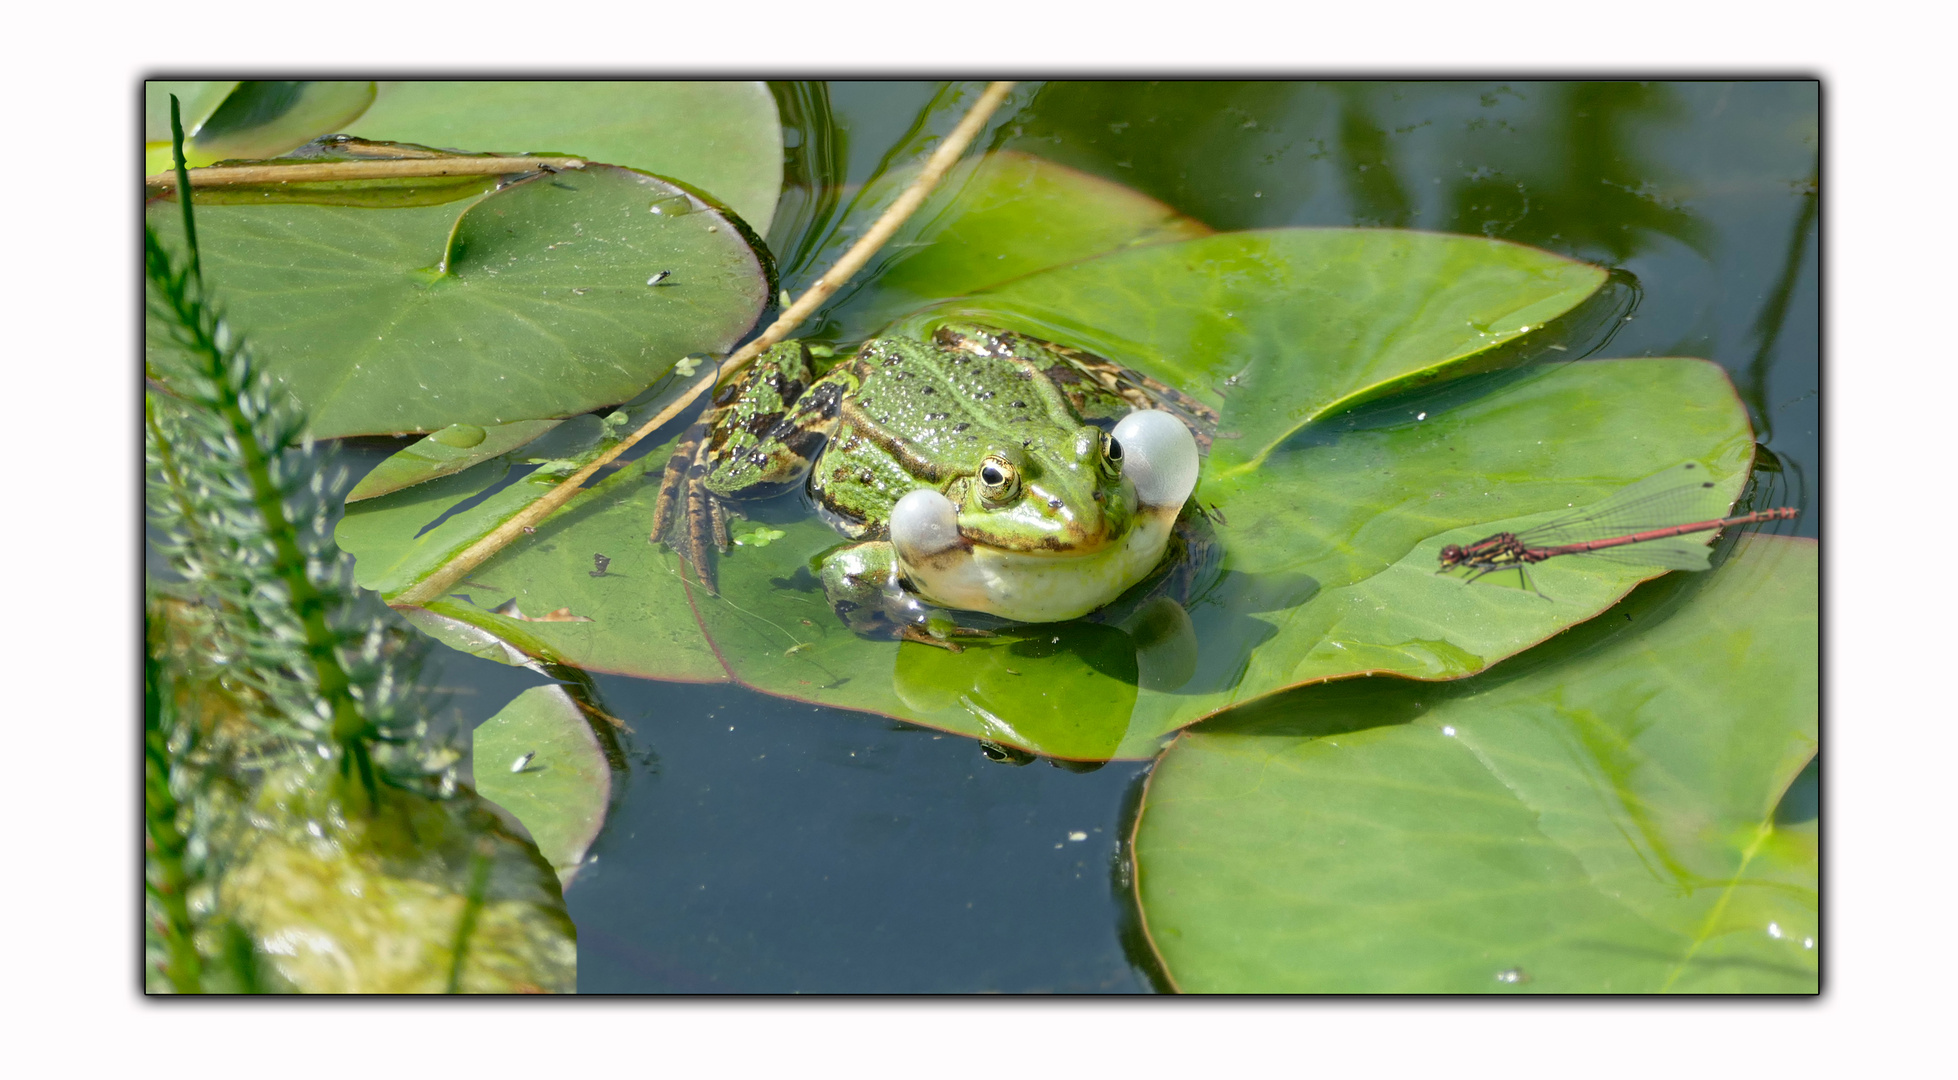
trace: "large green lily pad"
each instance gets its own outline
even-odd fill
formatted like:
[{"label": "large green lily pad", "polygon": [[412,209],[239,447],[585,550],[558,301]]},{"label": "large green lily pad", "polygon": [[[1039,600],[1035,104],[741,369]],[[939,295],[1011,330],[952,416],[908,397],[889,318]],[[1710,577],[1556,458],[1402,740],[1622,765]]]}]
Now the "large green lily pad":
[{"label": "large green lily pad", "polygon": [[409,81],[383,83],[373,104],[349,129],[362,137],[443,147],[564,152],[676,179],[711,196],[740,216],[758,235],[767,233],[782,182],[782,134],[776,106],[766,85],[758,82]]},{"label": "large green lily pad", "polygon": [[[631,595],[652,605],[612,616],[615,582],[591,576],[580,560],[641,545],[652,514],[652,472],[635,487],[623,475],[589,494],[588,524],[552,522],[547,531],[570,551],[548,566],[506,553],[471,575],[472,625],[495,629],[480,612],[520,594],[527,614],[563,608],[595,621],[552,659],[656,678],[701,678],[708,650],[733,678],[770,693],[890,715],[1063,758],[1149,757],[1166,734],[1206,716],[1293,685],[1377,672],[1443,680],[1469,675],[1603,611],[1655,570],[1567,558],[1545,566],[1536,581],[1546,596],[1434,575],[1439,548],[1553,514],[1685,461],[1699,461],[1729,500],[1739,492],[1753,446],[1743,411],[1717,366],[1687,358],[1570,363],[1472,393],[1453,381],[1428,404],[1361,423],[1325,416],[1299,434],[1274,435],[1255,463],[1207,474],[1198,493],[1209,514],[1210,557],[1168,582],[1152,602],[1138,594],[1085,622],[1016,628],[952,657],[923,646],[860,638],[835,619],[808,565],[841,538],[789,501],[751,507],[756,521],[736,526],[737,547],[719,560],[721,593],[685,592],[678,563],[662,547]],[[1483,331],[1420,330],[1432,312],[1463,309],[1451,296],[1464,278],[1459,238],[1426,237],[1456,254],[1401,260],[1425,270],[1386,289],[1379,318],[1413,320],[1413,329],[1356,328],[1362,340],[1430,339],[1438,357],[1407,353],[1398,369],[1358,362],[1321,363],[1310,338],[1262,363],[1294,365],[1288,391],[1296,401],[1341,403],[1380,385],[1476,370],[1498,361],[1471,349]],[[490,509],[464,511],[426,534],[424,554],[385,572],[372,563],[490,479],[468,473],[354,508],[341,528],[341,544],[359,557],[363,581],[393,594],[435,565],[427,557],[491,523]],[[1268,338],[1266,323],[1290,324],[1289,299],[1252,287],[1232,301],[1220,348]],[[1409,246],[1400,234],[1303,229],[1297,237],[1259,237],[1261,250],[1288,248],[1305,260],[1316,243],[1349,254],[1356,241],[1378,239],[1385,259]],[[1212,238],[1111,255],[1051,272],[1074,279],[1098,263],[1118,277],[1180,248],[1213,246]],[[1139,349],[1114,358],[1173,381],[1180,370]],[[1142,321],[1134,306],[1110,310],[1112,326]],[[1513,245],[1485,244],[1501,265],[1514,265]],[[394,521],[368,517],[368,507],[400,509]],[[1345,274],[1344,263],[1324,257],[1325,274]],[[1510,363],[1529,354],[1512,343],[1503,351]],[[1007,288],[1033,293],[1039,274]],[[696,618],[706,637],[683,643]],[[1420,304],[1399,292],[1438,294]]]},{"label": "large green lily pad", "polygon": [[[819,522],[769,520],[763,527],[784,533],[763,547],[741,545],[719,561],[720,595],[693,591],[694,608],[733,678],[762,690],[831,705],[879,712],[1053,756],[1084,759],[1151,756],[1165,735],[1198,719],[1290,686],[1368,673],[1447,680],[1472,674],[1606,610],[1654,569],[1575,559],[1546,562],[1533,576],[1544,597],[1490,581],[1473,585],[1436,573],[1439,549],[1551,516],[1684,460],[1699,461],[1730,498],[1738,493],[1751,457],[1745,418],[1719,367],[1700,360],[1656,359],[1577,363],[1418,424],[1358,433],[1276,455],[1222,500],[1228,524],[1213,524],[1222,564],[1177,595],[1189,624],[1186,642],[1163,641],[1123,606],[1112,623],[1079,622],[1020,627],[1001,641],[968,643],[964,654],[860,638],[834,619],[807,563],[839,540]],[[1647,435],[1623,448],[1584,432],[1638,428]],[[1166,662],[1175,679],[1144,676]]]},{"label": "large green lily pad", "polygon": [[1179,989],[1202,992],[1816,992],[1818,954],[1816,829],[1775,821],[1782,794],[1817,749],[1818,659],[1817,548],[1809,541],[1753,536],[1719,570],[1651,583],[1604,617],[1483,676],[1451,684],[1349,683],[1298,691],[1182,734],[1151,776],[1134,839],[1137,887],[1149,936]]},{"label": "large green lily pad", "polygon": [[[472,200],[387,209],[268,200],[268,205],[199,204],[198,229],[205,275],[226,299],[232,323],[257,345],[260,361],[307,409],[319,436],[420,431],[569,415],[630,398],[691,352],[725,352],[755,324],[768,296],[769,269],[732,220],[667,181],[607,164],[524,179]],[[180,216],[168,198],[152,201],[148,218],[170,244],[181,240]]]}]

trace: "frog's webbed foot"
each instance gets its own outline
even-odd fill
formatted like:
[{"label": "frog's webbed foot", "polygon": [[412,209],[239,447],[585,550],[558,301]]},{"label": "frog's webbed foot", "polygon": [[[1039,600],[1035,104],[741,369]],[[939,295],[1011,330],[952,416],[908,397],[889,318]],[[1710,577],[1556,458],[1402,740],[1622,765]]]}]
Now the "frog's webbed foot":
[{"label": "frog's webbed foot", "polygon": [[925,624],[905,623],[900,626],[897,635],[898,639],[941,648],[953,653],[963,652],[964,646],[950,639],[956,637],[972,637],[989,638],[998,636],[991,631],[957,625],[951,622],[949,617],[939,613],[939,618],[928,619]]},{"label": "frog's webbed foot", "polygon": [[938,638],[933,636],[921,626],[907,623],[901,626],[897,635],[900,640],[909,641],[944,649],[949,652],[958,653],[963,652],[964,646],[953,641]]}]

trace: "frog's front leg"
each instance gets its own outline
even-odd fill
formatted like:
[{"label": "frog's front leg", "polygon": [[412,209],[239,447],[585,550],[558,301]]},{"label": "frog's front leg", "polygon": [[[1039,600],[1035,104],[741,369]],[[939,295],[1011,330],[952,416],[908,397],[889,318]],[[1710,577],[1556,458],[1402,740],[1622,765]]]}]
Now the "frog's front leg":
[{"label": "frog's front leg", "polygon": [[716,589],[712,552],[728,550],[729,499],[768,497],[801,480],[834,423],[840,394],[830,385],[838,380],[829,377],[813,381],[807,348],[800,342],[783,342],[764,353],[749,372],[723,390],[710,411],[686,434],[667,467],[657,502],[652,539],[665,540],[676,516],[685,518],[684,542],[673,546],[682,548],[697,577],[711,592]]},{"label": "frog's front leg", "polygon": [[895,551],[888,541],[872,541],[845,546],[820,557],[818,569],[826,595],[839,617],[857,634],[893,633],[900,638],[959,652],[963,649],[951,637],[991,637],[991,632],[959,626],[948,612],[931,605],[902,585]]}]

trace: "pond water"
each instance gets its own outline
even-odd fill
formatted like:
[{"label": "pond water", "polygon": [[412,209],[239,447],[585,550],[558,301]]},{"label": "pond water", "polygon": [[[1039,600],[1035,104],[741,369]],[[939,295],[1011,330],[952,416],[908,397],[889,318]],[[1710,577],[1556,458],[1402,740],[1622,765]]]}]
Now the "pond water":
[{"label": "pond water", "polygon": [[[1819,397],[1818,173],[1819,89],[1815,83],[1126,83],[1023,84],[995,126],[989,146],[1030,152],[1139,189],[1221,231],[1289,225],[1380,225],[1500,237],[1619,269],[1636,282],[1637,306],[1598,356],[1705,356],[1726,367],[1747,407],[1762,447],[1757,504],[1801,506],[1793,533],[1816,536]],[[604,831],[565,897],[579,928],[580,992],[1150,992],[1164,986],[1139,931],[1122,849],[1150,763],[1118,760],[1096,769],[993,760],[973,741],[874,716],[779,700],[730,685],[680,685],[596,675],[597,699],[628,726],[631,771]],[[828,148],[845,198],[885,164],[892,147],[956,123],[957,111],[931,107],[941,84],[876,82],[801,88],[810,115],[798,139]],[[428,677],[450,693],[450,721],[476,724],[541,675],[435,649]],[[796,257],[836,221],[808,213],[774,241],[791,291],[822,270]]]}]

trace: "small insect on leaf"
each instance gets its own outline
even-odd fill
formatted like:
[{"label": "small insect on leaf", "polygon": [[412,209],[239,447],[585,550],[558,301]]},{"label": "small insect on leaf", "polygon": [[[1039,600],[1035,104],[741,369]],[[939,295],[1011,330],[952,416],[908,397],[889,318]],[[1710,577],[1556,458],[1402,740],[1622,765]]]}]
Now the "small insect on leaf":
[{"label": "small insect on leaf", "polygon": [[811,643],[806,643],[797,644],[784,651],[784,656],[793,656],[805,651],[812,647]]},{"label": "small insect on leaf", "polygon": [[606,576],[611,559],[602,553],[595,553],[593,557],[595,569],[588,572],[589,576],[594,578]]},{"label": "small insect on leaf", "polygon": [[523,772],[535,756],[535,752],[531,751],[521,755],[513,761],[510,767],[510,772],[514,774]]},{"label": "small insect on leaf", "polygon": [[646,283],[649,286],[658,286],[665,282],[672,272],[671,270],[661,270],[649,277]]}]

